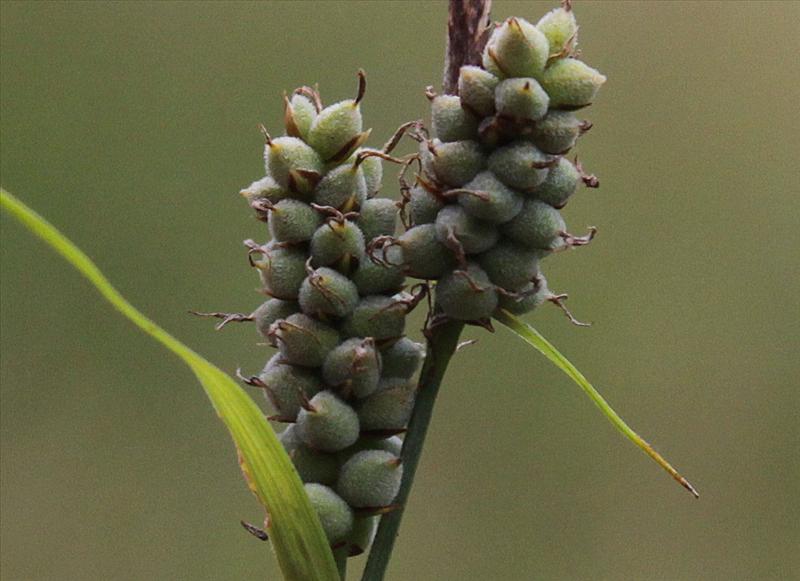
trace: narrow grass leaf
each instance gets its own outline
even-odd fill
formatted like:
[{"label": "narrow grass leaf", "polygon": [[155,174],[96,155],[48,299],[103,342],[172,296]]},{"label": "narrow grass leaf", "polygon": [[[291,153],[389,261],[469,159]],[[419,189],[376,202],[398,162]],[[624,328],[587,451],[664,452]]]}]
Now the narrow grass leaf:
[{"label": "narrow grass leaf", "polygon": [[179,341],[141,313],[116,290],[89,257],[42,217],[7,191],[0,189],[0,200],[2,208],[21,222],[33,233],[47,243],[91,282],[104,298],[131,321],[183,360],[193,371],[204,388],[216,411],[228,429],[236,445],[242,470],[250,488],[267,511],[269,523],[267,531],[285,579],[289,581],[340,581],[333,555],[320,524],[289,458],[259,408],[240,386],[225,373]]},{"label": "narrow grass leaf", "polygon": [[534,347],[575,382],[590,398],[617,429],[653,459],[679,483],[698,499],[699,495],[693,486],[673,468],[671,464],[657,452],[642,438],[633,430],[622,419],[576,367],[533,327],[522,321],[506,310],[501,310],[494,318],[507,327],[516,335]]}]

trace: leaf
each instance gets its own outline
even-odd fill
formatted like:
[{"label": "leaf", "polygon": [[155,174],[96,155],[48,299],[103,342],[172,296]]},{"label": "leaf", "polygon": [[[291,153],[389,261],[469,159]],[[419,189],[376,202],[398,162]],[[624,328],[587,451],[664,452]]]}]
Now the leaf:
[{"label": "leaf", "polygon": [[249,486],[269,514],[268,533],[285,579],[289,581],[340,581],[332,553],[321,526],[304,490],[302,483],[285,451],[258,406],[229,376],[179,341],[141,313],[116,290],[89,257],[42,217],[4,189],[0,189],[0,206],[60,254],[93,284],[103,297],[132,322],[183,360],[193,371],[204,388],[216,411],[228,429],[236,445],[242,469]]},{"label": "leaf", "polygon": [[649,444],[627,425],[578,369],[533,327],[525,323],[509,312],[502,309],[494,317],[522,339],[534,347],[582,388],[608,419],[619,431],[647,454],[665,470],[679,483],[698,499],[699,495],[693,486],[673,468],[671,464],[657,452]]}]

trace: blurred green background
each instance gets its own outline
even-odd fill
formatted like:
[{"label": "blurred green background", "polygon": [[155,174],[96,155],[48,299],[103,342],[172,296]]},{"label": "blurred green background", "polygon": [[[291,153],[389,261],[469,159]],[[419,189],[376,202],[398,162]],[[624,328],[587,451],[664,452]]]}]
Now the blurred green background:
[{"label": "blurred green background", "polygon": [[[571,327],[557,309],[541,309],[531,320],[588,375],[627,419],[694,482],[703,496],[696,502],[632,445],[622,439],[571,382],[508,332],[470,332],[480,343],[457,356],[448,376],[390,571],[390,580],[781,580],[800,577],[800,393],[800,275],[800,197],[798,193],[800,2],[576,2],[584,58],[609,76],[609,82],[587,115],[596,124],[577,150],[588,169],[601,176],[601,190],[582,190],[565,213],[575,231],[596,223],[601,233],[594,244],[547,263],[552,288],[570,292],[575,315],[595,322],[590,330]],[[267,356],[251,328],[235,325],[220,334],[186,310],[251,310],[260,300],[240,240],[266,236],[236,192],[263,174],[258,121],[280,132],[283,91],[317,81],[328,102],[352,96],[359,66],[370,75],[365,114],[377,146],[403,121],[426,115],[425,85],[441,83],[446,2],[153,3],[2,2],[2,184],[51,219],[91,255],[128,298],[172,332],[226,370],[256,371]],[[261,512],[239,474],[232,444],[190,371],[116,314],[60,259],[4,214],[2,224],[2,462],[2,579],[277,579],[280,575],[268,548],[242,531],[239,519],[258,522]],[[493,15],[538,18],[554,3],[496,1]],[[387,178],[384,190],[396,196],[397,187]]]}]

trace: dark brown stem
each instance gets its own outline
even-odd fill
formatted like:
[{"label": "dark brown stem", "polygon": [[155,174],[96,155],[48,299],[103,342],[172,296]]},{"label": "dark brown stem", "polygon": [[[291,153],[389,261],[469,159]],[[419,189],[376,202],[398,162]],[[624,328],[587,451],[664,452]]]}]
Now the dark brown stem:
[{"label": "dark brown stem", "polygon": [[[404,440],[401,456],[404,471],[402,484],[395,502],[399,508],[382,517],[361,581],[383,581],[405,507],[406,507],[432,415],[435,401],[449,361],[459,344],[459,338],[464,325],[457,321],[448,321],[430,330],[427,335],[428,339],[425,363],[421,372],[414,409]],[[487,36],[491,0],[449,0],[448,43],[443,84],[445,93],[456,94],[460,66],[480,63],[480,55]]]}]

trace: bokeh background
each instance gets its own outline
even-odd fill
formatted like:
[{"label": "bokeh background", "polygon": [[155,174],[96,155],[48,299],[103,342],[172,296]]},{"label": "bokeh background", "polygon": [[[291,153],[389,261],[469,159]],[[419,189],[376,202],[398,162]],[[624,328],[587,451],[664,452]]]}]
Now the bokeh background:
[{"label": "bokeh background", "polygon": [[[582,190],[565,212],[574,230],[599,225],[596,243],[546,263],[552,288],[570,292],[573,312],[596,323],[588,330],[570,326],[557,309],[541,309],[530,320],[584,371],[627,419],[694,482],[703,496],[696,502],[632,445],[622,439],[570,381],[507,331],[469,333],[480,342],[454,358],[389,573],[389,580],[780,580],[800,578],[800,460],[800,275],[800,199],[798,195],[800,2],[579,2],[577,7],[584,58],[610,77],[588,116],[596,124],[577,149],[589,170],[601,176],[601,190]],[[171,331],[226,370],[256,371],[267,357],[251,328],[235,325],[220,334],[186,310],[249,310],[260,302],[240,241],[265,234],[236,192],[262,174],[260,122],[280,132],[282,91],[317,81],[328,102],[352,96],[359,66],[370,75],[364,112],[377,146],[403,121],[426,115],[425,85],[441,83],[446,2],[382,2],[154,3],[2,2],[2,184],[44,214],[91,254],[127,297]],[[280,576],[270,550],[240,529],[240,518],[258,522],[262,513],[239,475],[232,444],[192,375],[183,365],[113,312],[75,272],[4,214],[2,221],[2,450],[2,576],[3,580],[86,579],[276,579]],[[538,18],[554,3],[496,1],[493,15]],[[387,178],[384,190],[394,196],[398,188]]]}]

